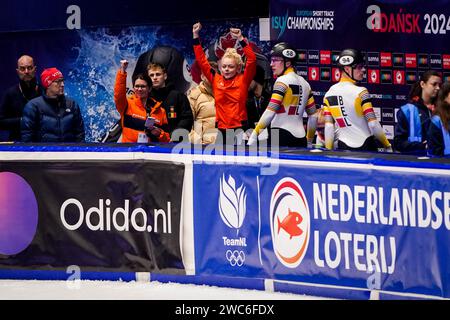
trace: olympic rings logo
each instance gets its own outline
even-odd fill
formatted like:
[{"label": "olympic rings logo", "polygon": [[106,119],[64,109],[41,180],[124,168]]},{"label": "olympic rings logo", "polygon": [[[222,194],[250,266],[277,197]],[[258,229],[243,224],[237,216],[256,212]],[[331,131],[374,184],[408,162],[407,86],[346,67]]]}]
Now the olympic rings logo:
[{"label": "olympic rings logo", "polygon": [[228,261],[229,261],[231,266],[242,266],[245,260],[245,254],[243,251],[233,250],[235,251],[227,250],[226,253],[226,257]]}]

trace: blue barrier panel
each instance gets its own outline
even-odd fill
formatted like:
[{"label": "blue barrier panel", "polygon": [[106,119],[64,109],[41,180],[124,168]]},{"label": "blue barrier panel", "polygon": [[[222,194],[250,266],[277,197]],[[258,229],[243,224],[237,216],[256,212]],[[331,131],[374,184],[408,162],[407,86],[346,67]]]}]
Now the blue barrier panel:
[{"label": "blue barrier panel", "polygon": [[389,291],[444,297],[450,297],[449,287],[450,271],[447,262],[449,258],[450,203],[449,172],[421,171],[414,168],[407,170],[352,164],[304,164],[280,164],[275,175],[262,175],[259,166],[248,164],[219,165],[198,163],[194,165],[194,217],[196,272],[201,275],[245,276],[361,288],[379,289]]}]

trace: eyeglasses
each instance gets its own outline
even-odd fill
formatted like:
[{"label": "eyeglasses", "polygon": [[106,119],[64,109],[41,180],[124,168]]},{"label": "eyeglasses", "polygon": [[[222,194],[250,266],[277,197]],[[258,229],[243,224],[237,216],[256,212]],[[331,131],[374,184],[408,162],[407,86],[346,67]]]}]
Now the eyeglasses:
[{"label": "eyeglasses", "polygon": [[60,84],[64,83],[64,79],[62,78],[55,80],[51,83],[54,83],[58,85],[62,85]]},{"label": "eyeglasses", "polygon": [[272,63],[278,62],[282,62],[285,60],[282,58],[274,57],[270,59],[271,64]]},{"label": "eyeglasses", "polygon": [[27,71],[31,71],[35,69],[35,66],[20,66],[19,65],[18,70],[22,72]]}]

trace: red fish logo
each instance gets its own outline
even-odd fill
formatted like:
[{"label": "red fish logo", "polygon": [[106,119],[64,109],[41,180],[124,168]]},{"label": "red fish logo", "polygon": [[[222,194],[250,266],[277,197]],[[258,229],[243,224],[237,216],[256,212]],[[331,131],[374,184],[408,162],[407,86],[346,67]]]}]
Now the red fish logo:
[{"label": "red fish logo", "polygon": [[306,254],[309,241],[310,229],[310,217],[308,204],[304,193],[301,187],[297,181],[291,178],[284,178],[277,183],[273,190],[270,205],[270,218],[272,241],[275,254],[280,262],[287,267],[294,268],[300,264]]},{"label": "red fish logo", "polygon": [[280,222],[279,217],[277,217],[278,223],[278,233],[279,233],[281,229],[282,229],[290,235],[290,239],[295,236],[300,236],[303,232],[299,225],[302,221],[303,219],[299,213],[298,212],[294,212],[289,209],[288,211],[288,215],[284,218],[282,222]]}]

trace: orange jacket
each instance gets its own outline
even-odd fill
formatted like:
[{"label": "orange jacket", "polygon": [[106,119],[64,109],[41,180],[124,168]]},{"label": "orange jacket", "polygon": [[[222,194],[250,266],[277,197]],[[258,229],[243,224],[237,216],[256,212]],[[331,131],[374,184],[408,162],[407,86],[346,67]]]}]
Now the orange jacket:
[{"label": "orange jacket", "polygon": [[200,43],[194,39],[194,51],[197,62],[198,62],[202,72],[212,84],[215,101],[216,111],[216,120],[218,128],[223,129],[243,127],[247,122],[246,100],[247,100],[249,86],[256,72],[256,56],[251,47],[244,41],[239,42],[241,45],[247,58],[245,69],[243,73],[239,73],[231,79],[226,79],[220,74],[211,72],[211,68],[208,62]]},{"label": "orange jacket", "polygon": [[[114,90],[114,99],[117,109],[121,116],[122,132],[122,142],[125,143],[130,142],[135,144],[138,140],[138,134],[145,131],[145,122],[147,118],[147,112],[145,107],[142,103],[141,99],[137,98],[133,95],[127,97],[126,92],[126,82],[127,74],[123,73],[119,70],[117,74]],[[148,102],[151,106],[150,116],[155,118],[155,125],[159,128],[168,125],[166,113],[160,102],[157,102],[153,99],[149,97]],[[154,139],[160,142],[166,142],[170,141],[170,135],[162,129],[160,136]]]}]

